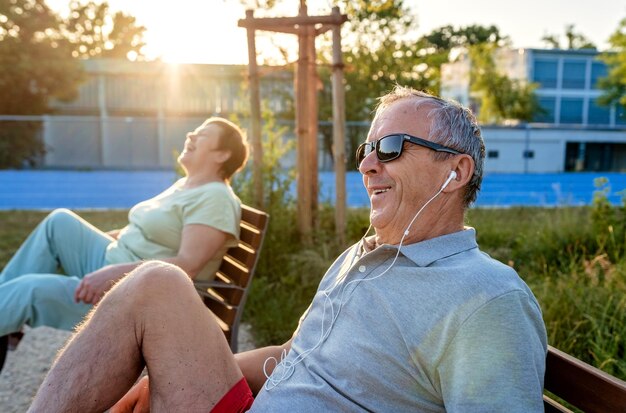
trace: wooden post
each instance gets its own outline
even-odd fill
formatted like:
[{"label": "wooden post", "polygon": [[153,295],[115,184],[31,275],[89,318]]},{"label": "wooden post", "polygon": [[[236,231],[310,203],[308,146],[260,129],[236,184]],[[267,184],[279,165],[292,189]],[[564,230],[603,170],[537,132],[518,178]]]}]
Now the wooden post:
[{"label": "wooden post", "polygon": [[318,171],[318,97],[317,93],[318,79],[316,61],[315,36],[315,28],[312,26],[307,26],[307,44],[309,61],[307,78],[308,94],[308,155],[309,167],[308,171],[309,175],[310,206],[311,212],[309,219],[312,227],[317,227],[318,196],[319,198]]},{"label": "wooden post", "polygon": [[[247,31],[249,66],[249,78],[250,100],[251,109],[250,116],[250,139],[252,148],[253,174],[254,202],[256,207],[263,209],[264,205],[262,166],[263,153],[261,135],[261,128],[260,124],[261,120],[260,94],[259,87],[259,72],[256,58],[255,29],[248,26]],[[246,10],[246,20],[253,20],[253,10]]]},{"label": "wooden post", "polygon": [[[333,110],[333,156],[334,162],[336,194],[335,211],[335,218],[336,234],[341,244],[345,243],[346,213],[346,185],[345,181],[346,167],[345,144],[345,92],[343,82],[343,66],[341,48],[341,41],[340,26],[335,25],[332,30],[333,44],[332,94]],[[333,7],[332,12],[333,15],[339,15],[339,7]]]},{"label": "wooden post", "polygon": [[[306,243],[311,241],[311,232],[312,228],[310,219],[311,215],[311,191],[309,178],[310,176],[310,159],[308,152],[308,142],[309,128],[308,119],[309,105],[307,80],[309,60],[308,45],[306,33],[307,31],[306,26],[301,26],[299,36],[299,57],[296,70],[296,111],[297,159],[298,163],[297,168],[297,204],[298,226],[299,231],[304,242]],[[301,5],[300,12],[300,16],[306,16],[307,12],[306,7]]]},{"label": "wooden post", "polygon": [[[333,104],[333,119],[341,124],[335,124],[333,141],[335,166],[337,177],[337,210],[336,221],[339,238],[343,241],[345,226],[345,162],[344,135],[345,125],[343,81],[339,28],[347,19],[347,15],[341,15],[338,8],[333,8],[333,14],[326,16],[308,16],[307,11],[306,0],[300,0],[299,16],[294,17],[254,18],[252,11],[246,11],[246,19],[239,20],[238,25],[248,30],[251,94],[253,155],[259,153],[259,178],[261,154],[260,139],[260,107],[258,95],[258,73],[254,40],[254,30],[264,30],[298,35],[299,43],[299,55],[294,82],[295,95],[297,180],[297,209],[298,229],[304,242],[310,243],[318,206],[318,165],[317,142],[318,128],[317,73],[315,63],[315,40],[316,36],[332,29],[339,60],[333,70],[333,97],[339,96],[342,102]],[[255,130],[258,130],[259,148],[255,149],[254,142]],[[258,191],[262,200],[262,185]]]}]

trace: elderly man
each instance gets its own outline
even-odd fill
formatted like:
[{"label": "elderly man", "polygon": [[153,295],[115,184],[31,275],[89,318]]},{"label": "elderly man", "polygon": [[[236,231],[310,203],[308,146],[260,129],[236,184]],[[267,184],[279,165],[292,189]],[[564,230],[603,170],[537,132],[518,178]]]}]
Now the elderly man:
[{"label": "elderly man", "polygon": [[464,227],[464,211],[475,198],[481,183],[484,147],[480,132],[470,111],[458,105],[411,89],[399,87],[381,99],[366,142],[357,151],[358,166],[371,201],[371,222],[376,234],[362,240],[343,253],[326,273],[312,302],[292,338],[285,344],[233,355],[210,313],[205,309],[187,276],[175,266],[151,262],[134,271],[110,292],[65,349],[43,384],[30,411],[102,411],[116,403],[134,382],[145,364],[151,379],[143,379],[115,405],[113,412],[150,411],[275,412],[406,412],[543,412],[542,395],[546,348],[546,334],[537,300],[514,270],[488,257],[478,249],[473,228]]}]

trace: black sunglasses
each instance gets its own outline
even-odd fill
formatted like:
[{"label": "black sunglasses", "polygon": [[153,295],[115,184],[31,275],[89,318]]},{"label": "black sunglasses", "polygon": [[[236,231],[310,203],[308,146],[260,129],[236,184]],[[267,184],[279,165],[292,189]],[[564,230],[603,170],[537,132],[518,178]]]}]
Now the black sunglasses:
[{"label": "black sunglasses", "polygon": [[406,134],[391,134],[374,141],[362,143],[357,149],[356,154],[356,164],[357,170],[365,157],[375,150],[378,160],[383,163],[392,161],[400,157],[403,151],[404,142],[409,142],[439,152],[444,152],[457,155],[464,153],[443,145],[442,145],[420,138]]}]

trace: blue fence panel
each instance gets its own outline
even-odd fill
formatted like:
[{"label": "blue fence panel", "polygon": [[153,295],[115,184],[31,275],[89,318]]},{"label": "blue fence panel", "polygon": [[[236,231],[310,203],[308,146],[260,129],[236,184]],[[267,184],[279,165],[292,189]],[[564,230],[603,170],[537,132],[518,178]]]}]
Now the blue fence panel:
[{"label": "blue fence panel", "polygon": [[[173,183],[176,178],[173,171],[110,171],[6,170],[0,172],[0,209],[49,209],[64,207],[75,209],[88,208],[128,208],[159,193]],[[626,173],[561,173],[557,174],[489,174],[485,176],[482,189],[476,203],[475,207],[496,207],[529,206],[549,207],[589,205],[597,188],[593,185],[596,178],[603,177],[608,179],[611,189],[609,200],[616,205],[622,204],[622,197],[618,192],[626,189]],[[347,202],[349,207],[368,207],[369,201],[359,172],[349,172],[346,177]],[[320,172],[320,202],[335,202],[335,181],[333,172]]]}]

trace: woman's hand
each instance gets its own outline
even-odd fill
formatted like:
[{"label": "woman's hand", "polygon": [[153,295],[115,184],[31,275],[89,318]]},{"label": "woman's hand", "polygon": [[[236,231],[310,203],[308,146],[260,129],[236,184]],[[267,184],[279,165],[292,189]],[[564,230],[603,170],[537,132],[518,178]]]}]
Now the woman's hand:
[{"label": "woman's hand", "polygon": [[144,376],[108,411],[111,413],[148,413],[150,409],[149,382],[148,376]]},{"label": "woman's hand", "polygon": [[97,304],[105,293],[120,279],[129,272],[133,270],[139,263],[128,264],[108,265],[86,275],[81,281],[75,291],[75,302],[83,302],[87,304]]}]

